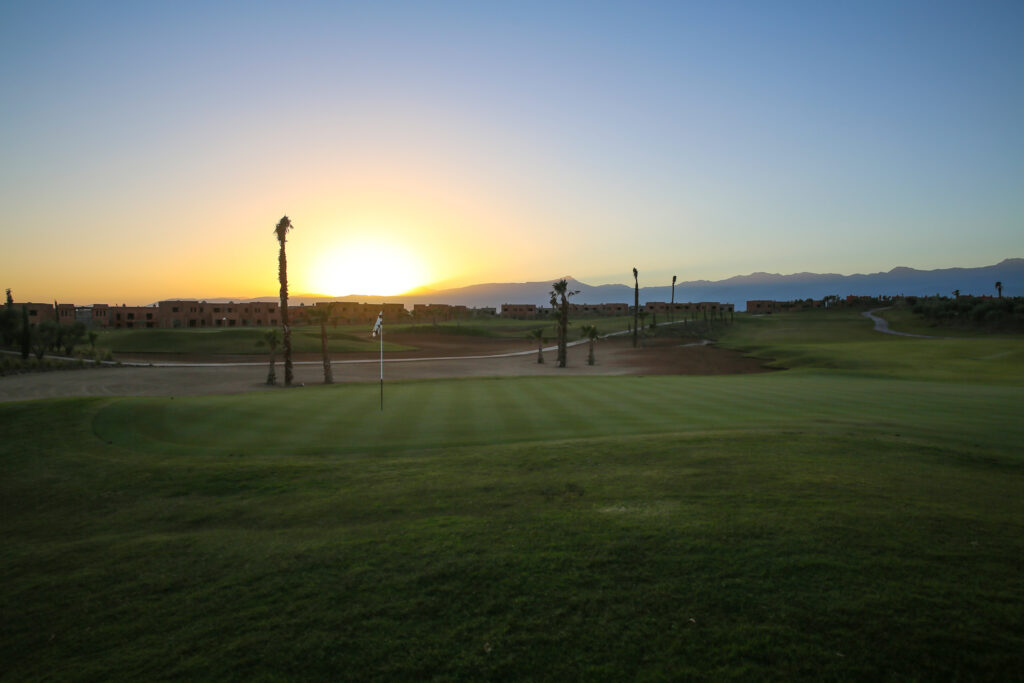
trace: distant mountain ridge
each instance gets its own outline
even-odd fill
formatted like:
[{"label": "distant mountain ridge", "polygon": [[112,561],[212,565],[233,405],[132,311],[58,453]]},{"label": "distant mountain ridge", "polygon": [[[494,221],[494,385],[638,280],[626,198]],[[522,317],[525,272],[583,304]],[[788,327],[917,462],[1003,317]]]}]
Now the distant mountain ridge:
[{"label": "distant mountain ridge", "polygon": [[[736,304],[737,310],[744,310],[747,300],[764,299],[785,300],[817,298],[832,294],[842,297],[849,295],[951,295],[955,288],[963,294],[995,295],[995,282],[1002,281],[1004,296],[1024,295],[1024,258],[1008,258],[995,265],[972,268],[954,268],[922,270],[899,266],[886,272],[847,275],[805,272],[787,275],[762,272],[740,275],[717,281],[700,280],[677,282],[675,292],[676,302],[717,301]],[[560,277],[544,281],[513,283],[488,283],[448,289],[416,292],[405,295],[388,297],[355,295],[336,297],[302,295],[289,298],[291,303],[309,305],[318,301],[355,301],[371,303],[437,303],[478,307],[500,307],[503,303],[549,305],[551,284]],[[590,285],[566,276],[572,290],[580,291],[571,301],[583,304],[612,303],[633,303],[633,286],[624,284]],[[640,301],[670,301],[671,284],[662,286],[644,286],[640,288]],[[275,296],[250,299],[231,299],[236,302],[249,301],[277,301]],[[227,298],[206,300],[224,302]],[[642,270],[639,282],[645,283]]]}]

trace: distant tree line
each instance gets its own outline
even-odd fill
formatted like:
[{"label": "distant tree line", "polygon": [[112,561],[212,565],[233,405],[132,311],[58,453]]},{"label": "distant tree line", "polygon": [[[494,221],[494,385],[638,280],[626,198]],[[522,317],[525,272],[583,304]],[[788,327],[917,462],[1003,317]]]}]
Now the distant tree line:
[{"label": "distant tree line", "polygon": [[906,301],[914,313],[934,322],[946,325],[980,326],[996,328],[1024,329],[1024,297],[1003,297],[999,298],[964,296],[947,297],[937,296],[933,297],[907,297]]}]

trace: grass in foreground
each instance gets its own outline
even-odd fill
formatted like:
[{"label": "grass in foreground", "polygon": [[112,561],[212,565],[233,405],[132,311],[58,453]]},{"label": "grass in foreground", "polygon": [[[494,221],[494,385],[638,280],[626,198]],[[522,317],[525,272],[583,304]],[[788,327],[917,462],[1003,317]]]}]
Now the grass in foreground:
[{"label": "grass in foreground", "polygon": [[731,678],[1008,678],[1021,671],[1024,627],[1024,469],[1020,387],[872,379],[813,372],[721,378],[584,378],[415,382],[389,386],[385,414],[377,412],[374,386],[336,386],[242,396],[163,399],[79,399],[0,405],[5,432],[0,481],[4,633],[0,655],[11,678],[198,679],[302,678],[306,679]]}]

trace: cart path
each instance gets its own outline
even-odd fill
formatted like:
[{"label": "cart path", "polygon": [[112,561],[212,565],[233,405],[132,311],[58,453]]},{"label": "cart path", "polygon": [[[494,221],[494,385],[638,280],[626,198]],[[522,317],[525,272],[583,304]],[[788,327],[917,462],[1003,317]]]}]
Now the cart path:
[{"label": "cart path", "polygon": [[891,330],[889,327],[888,321],[873,314],[874,313],[890,309],[891,307],[878,308],[863,312],[861,315],[868,318],[874,322],[874,330],[883,333],[907,337],[930,339],[947,339],[946,337],[942,337],[916,334]]}]

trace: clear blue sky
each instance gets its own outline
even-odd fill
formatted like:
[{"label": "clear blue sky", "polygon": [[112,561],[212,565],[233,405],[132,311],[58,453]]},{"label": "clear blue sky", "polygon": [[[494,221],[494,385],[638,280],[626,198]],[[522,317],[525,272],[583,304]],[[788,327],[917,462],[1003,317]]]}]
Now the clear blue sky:
[{"label": "clear blue sky", "polygon": [[[1024,2],[412,3],[27,3],[0,8],[0,198],[6,215],[0,271],[24,298],[87,300],[266,294],[276,291],[274,222],[287,212],[297,225],[291,242],[297,290],[324,289],[325,252],[339,264],[348,247],[394,250],[395,262],[421,261],[418,279],[453,283],[541,279],[569,274],[589,283],[627,282],[634,264],[650,279],[714,279],[757,271],[871,272],[901,265],[923,268],[987,265],[1024,252]],[[356,286],[337,279],[333,294]]]}]

